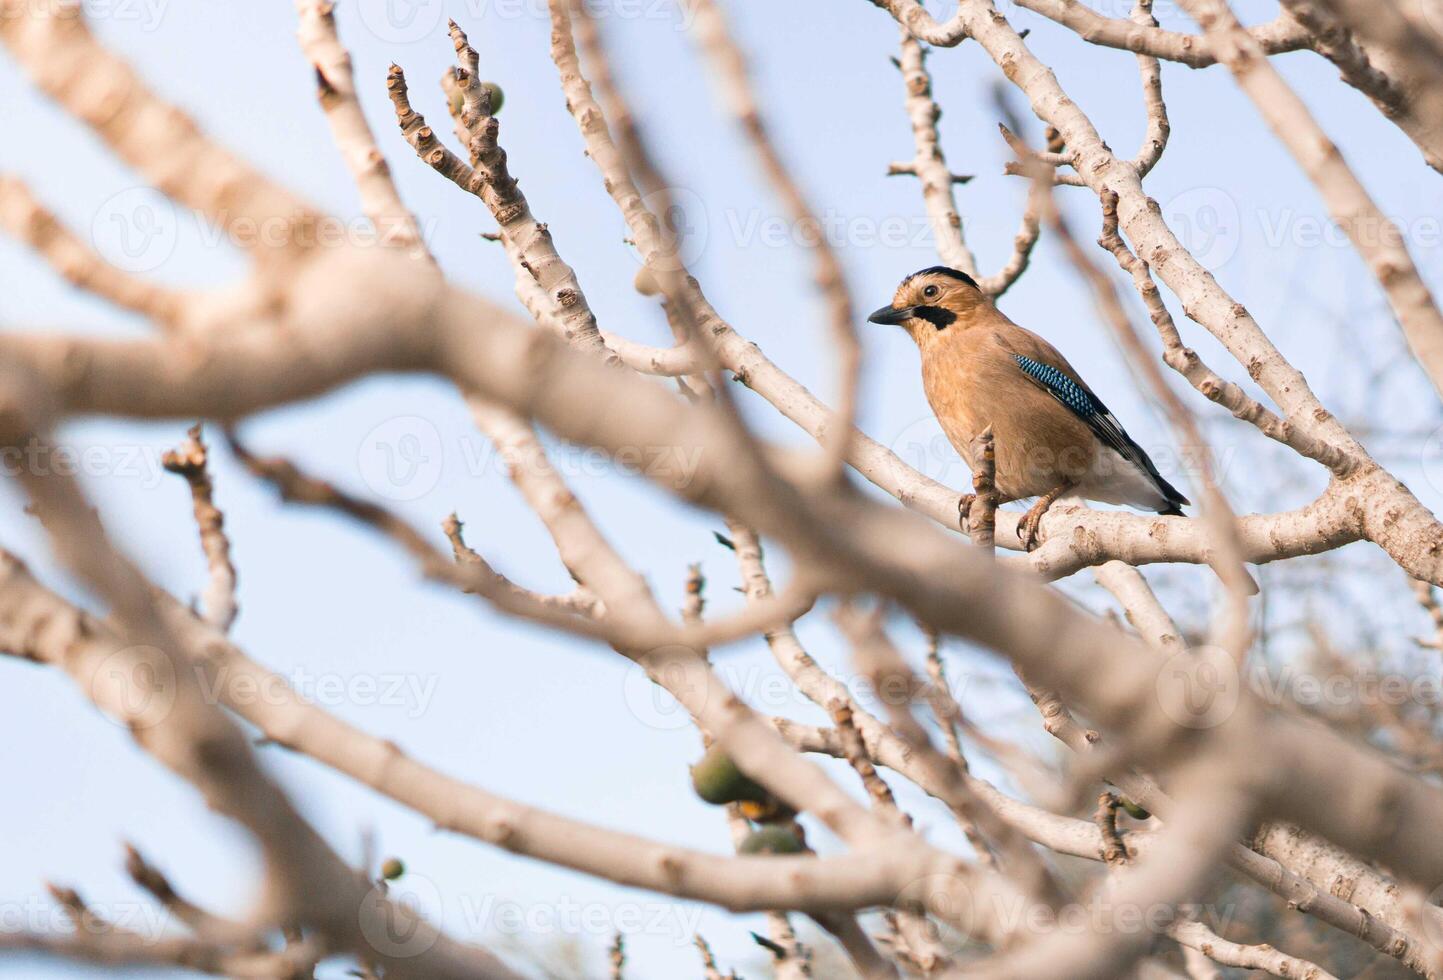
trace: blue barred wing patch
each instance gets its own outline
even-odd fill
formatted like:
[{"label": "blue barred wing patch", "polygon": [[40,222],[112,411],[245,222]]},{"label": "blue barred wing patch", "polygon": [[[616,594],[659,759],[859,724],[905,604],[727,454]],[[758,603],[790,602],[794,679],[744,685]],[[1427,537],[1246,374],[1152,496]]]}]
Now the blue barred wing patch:
[{"label": "blue barred wing patch", "polygon": [[1014,354],[1015,359],[1023,372],[1039,383],[1075,414],[1085,420],[1095,415],[1106,414],[1107,410],[1080,385],[1059,369],[1042,363],[1020,354]]},{"label": "blue barred wing patch", "polygon": [[1062,370],[1035,360],[1024,355],[1014,353],[1013,357],[1022,371],[1088,426],[1098,439],[1141,470],[1150,478],[1160,493],[1176,512],[1176,504],[1188,503],[1187,499],[1162,477],[1145,451],[1130,438],[1106,406]]}]

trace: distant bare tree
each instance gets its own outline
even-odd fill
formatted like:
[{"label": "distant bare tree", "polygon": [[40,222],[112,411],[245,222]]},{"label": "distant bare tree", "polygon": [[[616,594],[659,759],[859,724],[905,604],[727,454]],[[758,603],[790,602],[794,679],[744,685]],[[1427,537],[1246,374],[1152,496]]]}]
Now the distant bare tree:
[{"label": "distant bare tree", "polygon": [[[999,297],[1023,274],[1040,233],[1056,235],[1197,467],[1200,517],[1158,517],[1059,503],[1042,520],[1039,546],[1018,556],[1018,514],[993,510],[985,464],[974,487],[945,487],[854,427],[859,357],[853,301],[825,234],[808,235],[839,379],[839,407],[825,406],[718,313],[684,263],[666,177],[633,118],[591,14],[579,0],[549,0],[552,52],[568,110],[643,263],[634,288],[658,300],[677,343],[652,349],[598,323],[581,281],[509,173],[491,86],[460,26],[450,27],[458,62],[444,81],[451,119],[435,128],[414,107],[400,66],[385,81],[400,131],[422,162],[492,211],[526,317],[446,281],[401,196],[365,117],[329,0],[298,0],[299,38],[376,242],[333,234],[339,222],[219,147],[94,38],[73,4],[0,0],[0,38],[37,86],[168,198],[223,227],[250,260],[244,289],[173,290],[107,264],[12,177],[0,178],[0,224],[78,287],[154,323],[153,339],[0,334],[0,443],[15,460],[43,459],[68,416],[201,420],[286,501],[342,513],[396,544],[425,576],[518,618],[603,644],[639,666],[690,713],[709,750],[694,774],[699,793],[727,808],[737,856],[718,856],[548,813],[458,780],[302,698],[229,639],[237,577],[199,426],[165,461],[189,485],[210,580],[196,609],[155,587],[107,537],[100,515],[60,466],[12,466],[61,561],[107,610],[88,612],[0,551],[0,650],[63,670],[144,748],[255,839],[265,862],[265,894],[242,922],[194,906],[136,851],[130,875],[189,930],[157,941],[108,922],[73,889],[55,889],[73,934],[0,933],[0,948],[247,977],[310,977],[324,957],[349,956],[362,976],[445,978],[517,976],[499,955],[442,934],[387,893],[401,866],[352,867],[314,830],[260,763],[239,722],[476,842],[676,898],[769,914],[763,944],[778,978],[833,975],[797,936],[797,914],[833,935],[860,976],[1218,976],[1218,966],[1309,978],[1377,963],[1429,977],[1443,976],[1443,813],[1438,706],[1354,694],[1321,711],[1266,688],[1281,666],[1258,641],[1258,610],[1308,557],[1367,540],[1396,565],[1434,626],[1423,657],[1388,663],[1386,678],[1408,685],[1435,675],[1443,638],[1443,526],[1324,403],[1245,307],[1184,247],[1143,184],[1169,142],[1159,59],[1231,70],[1365,259],[1414,359],[1443,392],[1443,318],[1403,241],[1268,57],[1307,50],[1327,59],[1443,170],[1443,43],[1422,7],[1343,0],[1285,0],[1275,21],[1244,29],[1223,0],[1179,0],[1202,33],[1162,30],[1145,0],[1113,18],[1073,0],[1017,0],[1094,47],[1136,52],[1148,133],[1134,156],[1118,156],[993,0],[964,0],[940,23],[914,0],[873,0],[900,25],[901,94],[916,153],[891,171],[917,178],[940,258]],[[550,535],[577,588],[544,595],[504,576],[465,541],[461,520],[436,514],[446,537],[246,445],[234,428],[249,416],[381,373],[427,373],[451,382]],[[536,432],[623,457],[661,461],[643,470],[663,490],[723,518],[748,602],[742,612],[708,620],[699,570],[680,616],[670,615],[566,486]],[[1045,148],[1011,124],[1012,172],[1034,183],[1007,263],[987,275],[966,245],[924,54],[973,39],[1048,130]],[[948,689],[940,639],[951,635],[989,647],[1010,662],[1069,758],[1059,774],[966,718]],[[1210,402],[1254,430],[1295,467],[1326,472],[1326,490],[1296,511],[1238,514],[1213,474],[1204,433],[1219,414]],[[689,0],[696,42],[770,185],[794,221],[815,230],[818,218],[770,137],[740,52],[714,0]],[[820,728],[758,713],[713,672],[707,648],[760,634],[799,691],[833,719]],[[834,626],[879,694],[871,706],[809,656],[793,627],[824,596],[835,600]],[[1200,628],[1180,628],[1138,569],[1165,562],[1225,584]],[[1269,639],[1293,629],[1328,679],[1368,673],[1367,645],[1329,638],[1326,619],[1262,623]],[[769,445],[745,425],[728,378],[737,380],[820,443],[816,454]],[[1281,900],[1228,938],[1197,907],[1224,873],[1235,887]],[[964,829],[972,849],[955,854],[919,834],[891,787],[913,784]],[[1123,284],[1141,296],[1172,367],[1202,398],[1174,395],[1128,313]],[[1122,607],[1128,624],[1090,614],[1051,585],[1088,569]],[[1101,250],[1084,249],[1053,194],[1094,195]],[[965,753],[987,753],[1038,790],[1025,800],[974,775]],[[894,640],[892,613],[910,616],[933,639],[922,671]],[[1183,338],[1196,327],[1211,333],[1237,364],[1207,365]],[[803,824],[816,821],[843,841],[840,854],[810,854]],[[788,554],[790,580],[775,588],[764,563],[763,540]],[[839,784],[808,753],[845,759],[864,790]],[[969,536],[957,527],[959,494],[977,490]],[[702,936],[697,975],[726,976]],[[241,682],[288,692],[262,701],[236,694]],[[859,491],[847,466],[902,504]],[[622,977],[629,956],[618,936],[608,969]],[[1245,370],[1267,403],[1230,380]],[[1343,564],[1324,573],[1345,593]]]}]

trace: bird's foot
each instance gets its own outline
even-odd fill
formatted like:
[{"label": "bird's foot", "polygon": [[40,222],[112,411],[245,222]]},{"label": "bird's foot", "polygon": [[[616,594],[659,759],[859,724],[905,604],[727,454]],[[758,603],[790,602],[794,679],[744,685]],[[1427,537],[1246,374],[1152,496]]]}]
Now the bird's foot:
[{"label": "bird's foot", "polygon": [[977,494],[967,493],[960,496],[958,502],[958,517],[959,529],[964,533],[970,533],[970,512]]},{"label": "bird's foot", "polygon": [[1041,519],[1046,509],[1044,505],[1038,504],[1029,509],[1018,523],[1016,532],[1025,552],[1031,552],[1037,546]]},{"label": "bird's foot", "polygon": [[1039,542],[1040,522],[1052,504],[1062,495],[1072,488],[1072,484],[1068,483],[1060,486],[1041,497],[1025,514],[1017,525],[1017,536],[1021,540],[1024,552],[1032,552]]}]

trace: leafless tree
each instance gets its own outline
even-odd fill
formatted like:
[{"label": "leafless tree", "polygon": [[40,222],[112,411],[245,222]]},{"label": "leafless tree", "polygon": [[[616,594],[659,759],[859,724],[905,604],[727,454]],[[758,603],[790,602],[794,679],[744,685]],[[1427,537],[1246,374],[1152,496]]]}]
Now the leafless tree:
[{"label": "leafless tree", "polygon": [[[682,260],[665,174],[632,114],[590,10],[578,0],[549,0],[552,52],[566,106],[643,263],[634,288],[658,299],[676,345],[648,348],[593,314],[584,266],[568,264],[509,171],[491,87],[461,26],[451,25],[457,63],[444,80],[451,118],[429,122],[415,109],[400,66],[385,81],[400,134],[423,164],[492,211],[524,311],[471,293],[444,278],[381,153],[401,146],[397,133],[372,133],[329,0],[298,0],[299,39],[376,243],[336,239],[330,216],[214,143],[91,34],[77,5],[0,0],[0,39],[38,87],[169,199],[204,215],[246,246],[244,287],[180,292],[109,265],[12,176],[0,178],[0,224],[78,288],[141,316],[158,328],[150,339],[0,333],[0,444],[23,459],[45,452],[70,416],[200,421],[165,463],[189,485],[209,578],[197,609],[153,586],[105,533],[104,508],[55,467],[13,468],[57,556],[105,612],[85,608],[0,551],[0,650],[62,670],[148,752],[256,840],[267,886],[252,912],[235,922],[195,906],[133,850],[130,874],[188,930],[156,941],[108,921],[72,889],[55,889],[73,933],[0,933],[0,946],[111,964],[171,966],[241,977],[311,977],[323,958],[349,955],[361,975],[428,978],[517,976],[502,956],[441,933],[387,893],[400,868],[352,867],[311,825],[257,759],[248,727],[477,842],[616,882],[735,911],[765,911],[775,976],[819,976],[796,920],[805,916],[835,938],[860,976],[1217,976],[1219,965],[1303,978],[1335,972],[1196,914],[1219,880],[1279,898],[1279,916],[1360,941],[1367,959],[1428,977],[1443,976],[1443,855],[1438,712],[1352,703],[1347,711],[1311,712],[1268,692],[1257,615],[1289,567],[1359,540],[1373,543],[1437,628],[1395,677],[1427,677],[1443,644],[1443,525],[1319,397],[1254,318],[1183,245],[1144,186],[1170,135],[1158,61],[1232,71],[1372,271],[1413,359],[1443,393],[1443,319],[1408,250],[1337,149],[1268,59],[1285,51],[1315,51],[1419,147],[1422,165],[1443,170],[1443,41],[1411,4],[1285,0],[1275,21],[1244,29],[1223,0],[1180,0],[1199,32],[1162,30],[1145,0],[1117,18],[1073,0],[1016,0],[1075,32],[1086,53],[1135,52],[1148,133],[1134,157],[1117,155],[993,0],[964,0],[941,22],[914,0],[874,0],[876,31],[900,30],[901,95],[916,153],[891,171],[916,177],[942,262],[975,275],[994,298],[1024,274],[1039,234],[1055,235],[1199,469],[1199,516],[1161,517],[1059,504],[1042,520],[1040,545],[1017,555],[1017,513],[991,509],[984,465],[969,529],[957,527],[959,488],[930,479],[854,426],[860,361],[853,301],[825,234],[809,237],[840,392],[836,408],[823,404],[720,315]],[[206,438],[225,441],[250,472],[291,502],[341,513],[395,544],[421,574],[511,615],[604,647],[641,667],[690,713],[724,779],[736,856],[718,856],[548,813],[457,779],[297,695],[256,702],[235,688],[279,679],[229,639],[237,576],[208,466]],[[451,383],[550,535],[577,588],[545,595],[503,575],[466,542],[455,514],[428,529],[245,443],[246,417],[383,373],[427,373]],[[536,434],[541,427],[565,441],[620,455],[639,449],[697,459],[696,471],[648,467],[660,489],[724,519],[747,602],[742,612],[708,619],[699,571],[688,581],[688,607],[673,617],[573,495]],[[994,274],[980,269],[965,240],[924,55],[967,40],[984,51],[1048,134],[1034,146],[1013,122],[1014,173],[1033,184],[1009,260]],[[995,651],[1015,669],[1068,758],[1059,773],[967,718],[949,692],[940,641],[957,636]],[[1244,514],[1208,467],[1207,433],[1220,407],[1328,485],[1298,510]],[[808,197],[771,139],[743,59],[715,0],[689,0],[695,44],[774,192],[797,223],[816,225]],[[833,720],[822,728],[760,714],[714,672],[707,649],[761,634],[794,686]],[[879,704],[865,705],[811,657],[792,627],[823,598]],[[1226,586],[1197,624],[1180,627],[1138,569],[1156,565]],[[899,801],[892,787],[913,786],[964,829],[970,848],[957,853],[928,841]],[[755,435],[735,402],[756,396],[815,439],[818,452],[784,449]],[[1080,609],[1056,584],[1087,570],[1116,599],[1127,623]],[[1168,366],[1200,396],[1174,395],[1130,312],[1133,289],[1147,308]],[[1005,792],[972,772],[967,754],[988,753],[1034,791]],[[1208,365],[1183,338],[1206,330],[1237,363]],[[933,638],[924,663],[895,636],[903,615]],[[1311,655],[1332,661],[1354,645],[1329,640],[1325,624],[1308,635]],[[763,540],[788,555],[789,580],[775,588],[763,561]],[[838,853],[811,853],[804,827],[823,825],[842,842]],[[1063,219],[1060,197],[1090,204],[1094,229]],[[844,759],[858,783],[850,786],[808,755]],[[727,975],[702,936],[697,975]],[[625,974],[629,950],[616,938],[609,975]],[[1102,908],[1085,929],[1064,927],[1081,908]],[[1235,380],[1244,371],[1266,397],[1253,399]],[[896,500],[861,491],[854,472]]]}]

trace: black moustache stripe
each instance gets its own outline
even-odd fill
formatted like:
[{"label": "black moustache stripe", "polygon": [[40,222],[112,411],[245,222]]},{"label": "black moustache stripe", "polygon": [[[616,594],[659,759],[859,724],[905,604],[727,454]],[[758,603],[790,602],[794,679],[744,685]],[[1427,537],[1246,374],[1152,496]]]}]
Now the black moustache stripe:
[{"label": "black moustache stripe", "polygon": [[943,330],[957,320],[957,315],[953,312],[942,307],[926,305],[915,307],[913,311],[913,315],[928,321],[939,331]]}]

